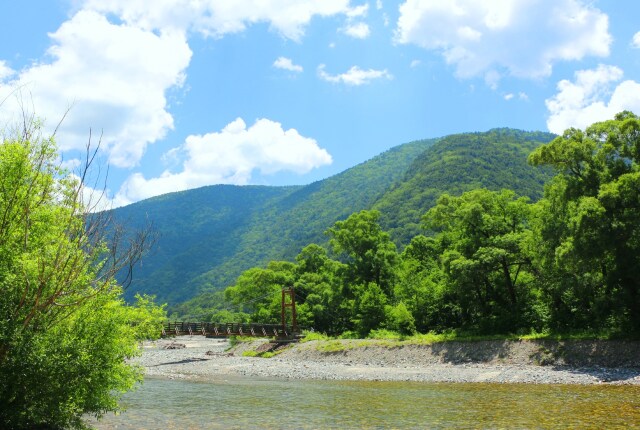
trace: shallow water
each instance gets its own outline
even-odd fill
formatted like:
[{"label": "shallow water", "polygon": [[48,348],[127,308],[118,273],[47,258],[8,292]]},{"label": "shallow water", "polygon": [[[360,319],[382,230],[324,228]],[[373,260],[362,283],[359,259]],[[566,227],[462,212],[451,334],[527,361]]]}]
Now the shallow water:
[{"label": "shallow water", "polygon": [[360,382],[289,380],[256,380],[245,378],[236,378],[204,383],[171,380],[149,379],[137,391],[127,395],[124,402],[128,410],[119,416],[109,415],[97,423],[93,420],[89,423],[100,429],[220,429],[275,428],[291,429],[346,428],[631,428],[640,428],[640,386],[586,386],[564,385],[411,383],[403,382]]}]

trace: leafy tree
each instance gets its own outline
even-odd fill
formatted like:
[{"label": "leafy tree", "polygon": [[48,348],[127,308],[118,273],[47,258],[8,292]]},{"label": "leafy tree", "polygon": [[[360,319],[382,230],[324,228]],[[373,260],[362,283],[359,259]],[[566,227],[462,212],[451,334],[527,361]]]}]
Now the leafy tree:
[{"label": "leafy tree", "polygon": [[411,312],[410,312],[402,301],[395,306],[388,306],[386,310],[387,327],[392,330],[398,332],[403,335],[412,335],[416,333],[415,320]]},{"label": "leafy tree", "polygon": [[387,297],[380,287],[375,282],[355,287],[358,293],[355,303],[355,308],[356,314],[354,320],[356,329],[362,337],[366,337],[370,331],[381,326],[386,317],[385,310],[388,301]]},{"label": "leafy tree", "polygon": [[266,269],[258,268],[252,268],[241,274],[235,285],[225,289],[225,297],[239,310],[250,314],[252,322],[271,323],[276,323],[280,321],[281,309],[281,291],[284,287],[293,285],[295,278],[295,263],[275,261],[269,263]]},{"label": "leafy tree", "polygon": [[395,300],[403,303],[413,316],[416,329],[421,332],[440,331],[453,327],[460,323],[460,310],[452,290],[446,283],[446,276],[440,264],[440,247],[436,238],[419,235],[412,239],[411,243],[405,248],[401,256],[401,264],[398,270],[398,281],[394,290]]},{"label": "leafy tree", "polygon": [[326,249],[316,244],[311,244],[303,248],[296,258],[298,265],[297,272],[299,276],[294,285],[296,290],[297,300],[306,305],[310,315],[307,324],[317,330],[333,334],[352,329],[351,324],[352,307],[349,300],[344,298],[342,294],[343,280],[339,274],[346,272],[344,265],[329,258]]},{"label": "leafy tree", "polygon": [[0,428],[82,427],[82,414],[99,416],[108,411],[118,411],[118,398],[142,379],[142,370],[124,361],[137,353],[137,342],[142,336],[160,333],[159,321],[165,314],[147,297],[139,297],[139,308],[129,308],[121,299],[122,289],[114,281],[115,274],[135,262],[145,249],[149,235],[125,236],[133,241],[127,247],[117,240],[109,243],[109,239],[125,239],[115,229],[107,229],[107,219],[86,213],[92,206],[91,200],[83,202],[83,184],[95,153],[87,150],[87,164],[78,179],[58,166],[55,140],[40,136],[38,124],[27,120],[20,131],[4,137],[0,145],[0,400]]},{"label": "leafy tree", "polygon": [[378,223],[380,213],[376,211],[368,211],[364,210],[349,216],[346,220],[336,222],[333,227],[328,229],[327,233],[331,238],[330,243],[335,253],[347,255],[346,262],[349,269],[348,283],[352,285],[374,283],[382,288],[386,295],[391,293],[395,275],[395,268],[398,258],[395,244],[391,240],[389,234],[383,231]]},{"label": "leafy tree", "polygon": [[427,212],[424,218],[425,227],[439,232],[436,238],[440,245],[442,262],[448,281],[454,288],[467,324],[484,330],[495,331],[511,330],[520,326],[527,326],[534,321],[523,319],[530,316],[530,276],[527,272],[531,265],[530,259],[524,252],[531,233],[527,226],[530,213],[530,206],[527,198],[516,198],[515,193],[509,190],[494,192],[483,189],[466,192],[458,198],[445,194],[439,198],[436,206]]},{"label": "leafy tree", "polygon": [[595,123],[585,130],[570,129],[547,145],[542,146],[531,154],[530,162],[535,165],[551,165],[559,172],[546,188],[538,231],[538,244],[540,264],[548,274],[545,286],[555,323],[561,327],[575,327],[577,321],[581,327],[601,329],[608,326],[640,333],[640,119],[635,114],[625,111],[615,116],[613,120]]}]

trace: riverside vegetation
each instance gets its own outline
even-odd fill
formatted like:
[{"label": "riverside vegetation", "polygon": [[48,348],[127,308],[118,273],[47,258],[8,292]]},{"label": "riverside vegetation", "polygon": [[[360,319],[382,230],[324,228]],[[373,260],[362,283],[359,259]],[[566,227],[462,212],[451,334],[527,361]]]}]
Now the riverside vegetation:
[{"label": "riverside vegetation", "polygon": [[93,202],[83,200],[83,186],[90,174],[94,152],[87,146],[87,162],[77,177],[60,167],[54,139],[41,136],[38,122],[25,116],[25,123],[18,129],[5,131],[0,142],[0,427],[4,429],[85,427],[83,414],[101,416],[107,412],[121,410],[117,400],[142,379],[143,368],[125,362],[139,353],[138,345],[141,339],[157,337],[161,322],[166,316],[164,308],[155,305],[151,297],[137,296],[135,305],[127,305],[122,297],[123,288],[116,283],[115,275],[135,262],[147,248],[151,237],[145,230],[134,236],[124,236],[101,215],[90,215]]},{"label": "riverside vegetation", "polygon": [[[406,336],[419,332],[448,332],[474,334],[589,333],[599,336],[636,337],[640,329],[640,119],[632,113],[624,111],[611,120],[593,124],[584,131],[572,129],[533,150],[527,159],[532,166],[552,168],[555,172],[545,184],[543,197],[535,202],[508,189],[494,190],[479,188],[457,194],[444,192],[422,216],[423,234],[415,234],[400,253],[391,235],[381,227],[382,213],[377,210],[361,210],[327,228],[328,245],[308,243],[293,261],[274,260],[263,266],[246,269],[225,292],[199,296],[178,308],[184,313],[205,315],[211,321],[279,322],[280,315],[280,288],[290,284],[296,288],[299,323],[320,332],[347,337],[365,337],[374,330],[387,329]],[[401,204],[395,206],[397,219],[403,219]]]}]

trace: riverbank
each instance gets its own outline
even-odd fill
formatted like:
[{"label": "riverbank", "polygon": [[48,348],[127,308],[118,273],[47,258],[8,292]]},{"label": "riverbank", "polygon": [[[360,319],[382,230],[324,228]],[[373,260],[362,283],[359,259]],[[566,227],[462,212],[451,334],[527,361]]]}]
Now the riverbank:
[{"label": "riverbank", "polygon": [[[145,344],[142,356],[137,360],[145,369],[147,377],[209,381],[237,377],[336,380],[447,382],[533,383],[538,384],[623,384],[640,385],[640,341],[590,341],[510,340],[465,342],[445,342],[426,345],[404,344],[396,341],[348,340],[313,341],[290,345],[271,358],[245,357],[246,351],[264,350],[267,340],[242,342],[230,349],[227,340],[182,336],[172,340],[165,339]],[[185,348],[165,349],[173,343]]]}]

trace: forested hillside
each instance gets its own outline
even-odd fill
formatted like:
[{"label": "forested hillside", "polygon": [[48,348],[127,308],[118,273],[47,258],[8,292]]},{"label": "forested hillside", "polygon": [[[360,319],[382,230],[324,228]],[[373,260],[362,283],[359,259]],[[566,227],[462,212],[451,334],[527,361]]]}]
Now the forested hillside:
[{"label": "forested hillside", "polygon": [[549,178],[549,171],[527,165],[526,156],[536,147],[554,137],[550,133],[529,132],[507,129],[496,129],[488,132],[459,134],[439,139],[418,141],[398,146],[370,160],[332,177],[302,187],[214,186],[161,196],[114,210],[114,216],[129,226],[151,221],[159,235],[157,244],[134,273],[134,280],[127,292],[130,298],[137,292],[156,294],[159,300],[175,304],[193,297],[202,292],[221,290],[232,284],[244,270],[275,260],[291,260],[309,243],[327,244],[329,238],[323,232],[337,221],[346,219],[350,214],[366,209],[375,209],[381,212],[380,224],[400,248],[407,245],[413,236],[421,231],[420,219],[444,191],[458,196],[465,191],[483,186],[493,190],[508,188],[537,200],[541,196],[544,181]]},{"label": "forested hillside", "polygon": [[157,241],[150,252],[134,269],[133,280],[127,291],[127,296],[132,297],[138,292],[155,294],[160,300],[174,302],[183,300],[192,295],[185,287],[194,277],[222,263],[232,255],[242,251],[239,246],[243,236],[252,223],[255,216],[268,202],[289,195],[299,189],[295,187],[274,187],[217,185],[157,197],[114,210],[115,221],[135,229],[149,222],[157,234]]},{"label": "forested hillside", "polygon": [[373,207],[381,212],[381,225],[390,233],[393,240],[400,246],[408,244],[412,237],[421,232],[420,221],[426,210],[434,206],[438,197],[444,192],[456,195],[481,187],[496,191],[507,188],[537,201],[542,195],[544,182],[550,178],[552,173],[550,168],[533,168],[527,164],[527,155],[537,147],[552,140],[556,135],[543,132],[528,132],[505,128],[501,128],[482,133],[468,133],[446,136],[422,154],[412,163],[401,182],[396,183]]},{"label": "forested hillside", "polygon": [[324,241],[323,232],[330,225],[354,212],[371,207],[393,183],[401,180],[414,159],[432,145],[435,140],[423,140],[400,145],[370,160],[327,179],[299,187],[214,186],[165,195],[113,210],[115,221],[135,227],[148,222],[152,223],[159,235],[155,248],[135,270],[133,282],[126,292],[129,298],[137,292],[155,294],[160,302],[176,303],[189,298],[204,290],[220,290],[233,283],[239,274],[249,268],[276,259],[292,259],[304,245],[312,241]]},{"label": "forested hillside", "polygon": [[[409,192],[386,208],[402,215],[405,203],[422,191],[411,181],[424,171],[431,152],[442,150],[432,162],[453,159],[453,167],[470,164],[463,154],[476,154],[478,169],[470,168],[452,177],[448,169],[432,176],[429,185],[439,184],[457,192],[440,194],[432,207],[426,207],[420,219],[424,234],[414,235],[407,246],[399,249],[382,225],[380,210],[362,210],[326,228],[329,244],[309,243],[292,260],[272,262],[246,270],[223,294],[201,295],[175,309],[179,314],[211,321],[247,321],[276,324],[281,318],[281,291],[284,286],[295,287],[298,322],[321,332],[348,337],[365,337],[376,331],[391,331],[381,335],[405,336],[432,331],[477,334],[580,333],[601,336],[640,336],[640,220],[640,117],[624,111],[611,120],[593,124],[584,131],[573,129],[532,151],[527,158],[530,165],[554,170],[544,185],[544,195],[535,202],[512,188],[519,187],[536,196],[536,175],[509,176],[509,167],[518,168],[520,158],[503,155],[520,152],[520,145],[536,144],[540,135],[502,130],[481,134],[454,136],[450,147],[443,140],[425,152],[407,174],[408,180],[396,186],[381,202],[405,187]],[[495,191],[483,186],[498,188],[511,179],[511,187]],[[442,174],[452,179],[440,183]],[[475,188],[460,193],[471,184]]]}]

